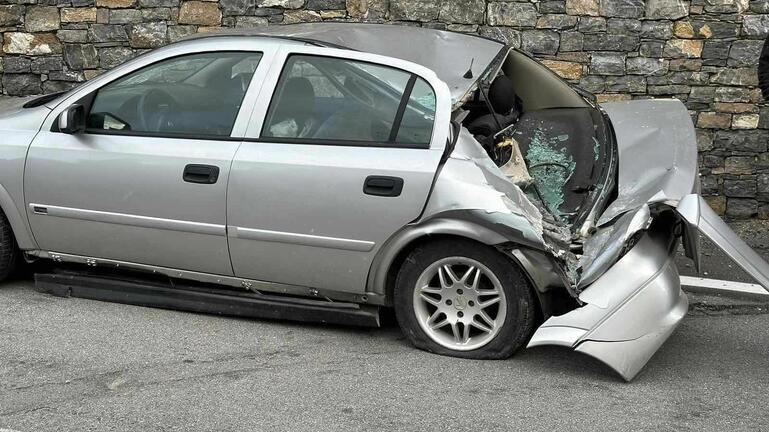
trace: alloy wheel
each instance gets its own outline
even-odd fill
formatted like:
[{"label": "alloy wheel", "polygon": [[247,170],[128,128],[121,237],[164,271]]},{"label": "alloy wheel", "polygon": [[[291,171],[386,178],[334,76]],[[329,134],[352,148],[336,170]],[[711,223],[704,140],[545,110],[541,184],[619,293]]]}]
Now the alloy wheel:
[{"label": "alloy wheel", "polygon": [[414,291],[414,312],[423,331],[435,342],[452,350],[467,351],[477,349],[492,341],[503,325],[507,314],[505,296],[500,280],[486,266],[475,260],[465,257],[456,256],[442,259],[427,267],[418,278]]}]

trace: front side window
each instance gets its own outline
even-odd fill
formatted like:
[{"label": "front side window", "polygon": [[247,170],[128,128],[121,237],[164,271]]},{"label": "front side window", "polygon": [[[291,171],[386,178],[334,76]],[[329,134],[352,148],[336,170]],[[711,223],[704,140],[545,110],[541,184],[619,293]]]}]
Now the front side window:
[{"label": "front side window", "polygon": [[262,137],[275,139],[325,142],[386,143],[396,146],[400,144],[425,146],[430,143],[435,115],[435,95],[431,87],[422,79],[401,70],[367,63],[334,58],[303,55],[291,55],[285,65],[263,127]]},{"label": "front side window", "polygon": [[101,88],[94,97],[87,120],[87,128],[91,131],[119,131],[125,133],[137,132],[143,134],[229,136],[252,77],[261,59],[261,53],[245,52],[212,52],[181,56],[158,62],[121,78]]}]

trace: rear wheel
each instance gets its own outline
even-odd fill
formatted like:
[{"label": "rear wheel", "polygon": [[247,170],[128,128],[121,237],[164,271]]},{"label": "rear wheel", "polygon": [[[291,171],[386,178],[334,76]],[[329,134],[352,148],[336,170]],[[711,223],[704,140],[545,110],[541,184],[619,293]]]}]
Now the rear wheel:
[{"label": "rear wheel", "polygon": [[15,269],[18,256],[18,251],[13,233],[10,225],[4,213],[0,210],[0,281],[6,280],[8,276],[12,274]]},{"label": "rear wheel", "polygon": [[533,330],[535,315],[535,302],[527,280],[515,264],[493,248],[467,240],[458,239],[437,241],[417,247],[405,261],[397,277],[394,302],[397,319],[405,334],[416,347],[439,354],[478,359],[499,359],[508,357],[523,345]]}]

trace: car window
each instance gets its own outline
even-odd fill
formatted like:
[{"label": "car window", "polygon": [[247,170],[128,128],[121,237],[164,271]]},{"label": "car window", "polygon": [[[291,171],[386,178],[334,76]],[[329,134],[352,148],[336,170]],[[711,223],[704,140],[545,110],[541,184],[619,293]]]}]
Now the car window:
[{"label": "car window", "polygon": [[395,68],[336,58],[304,55],[292,55],[287,61],[279,81],[263,126],[262,137],[301,142],[309,141],[322,143],[332,141],[344,141],[358,143],[388,143],[394,145],[403,144],[425,146],[430,143],[435,113],[435,95],[428,83],[412,74]]},{"label": "car window", "polygon": [[87,121],[87,128],[91,131],[119,131],[123,133],[137,132],[143,134],[229,136],[252,77],[261,59],[261,53],[245,52],[214,52],[187,55],[168,59],[143,68],[102,87],[95,95]]},{"label": "car window", "polygon": [[436,99],[435,93],[428,83],[420,78],[416,80],[408,101],[406,109],[403,116],[397,136],[396,141],[403,143],[429,143],[432,135],[432,131],[435,117]]},{"label": "car window", "polygon": [[302,59],[297,58],[293,63],[291,68],[288,73],[288,79],[297,78],[304,78],[311,84],[316,98],[326,98],[343,99],[344,96],[335,85],[332,79],[343,85],[345,77],[338,74],[332,75],[328,77],[325,75],[312,64]]}]

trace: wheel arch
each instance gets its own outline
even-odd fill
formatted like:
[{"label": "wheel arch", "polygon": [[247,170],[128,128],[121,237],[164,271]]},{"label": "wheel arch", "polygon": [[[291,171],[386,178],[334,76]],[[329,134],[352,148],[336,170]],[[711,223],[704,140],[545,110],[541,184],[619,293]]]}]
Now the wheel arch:
[{"label": "wheel arch", "polygon": [[537,253],[518,253],[518,244],[515,240],[472,221],[449,219],[435,219],[422,224],[407,227],[391,238],[377,255],[370,271],[367,291],[375,293],[382,298],[386,306],[392,305],[396,277],[398,272],[410,253],[421,245],[435,241],[454,238],[473,241],[496,249],[509,260],[520,268],[534,292],[538,310],[547,316],[549,311],[542,297],[548,288],[541,286],[547,278],[542,275],[542,270],[534,267],[539,261],[528,257],[542,255]]},{"label": "wheel arch", "polygon": [[25,219],[23,213],[19,210],[10,194],[2,184],[0,184],[0,209],[6,217],[10,225],[18,246],[21,249],[35,249],[36,245]]}]

